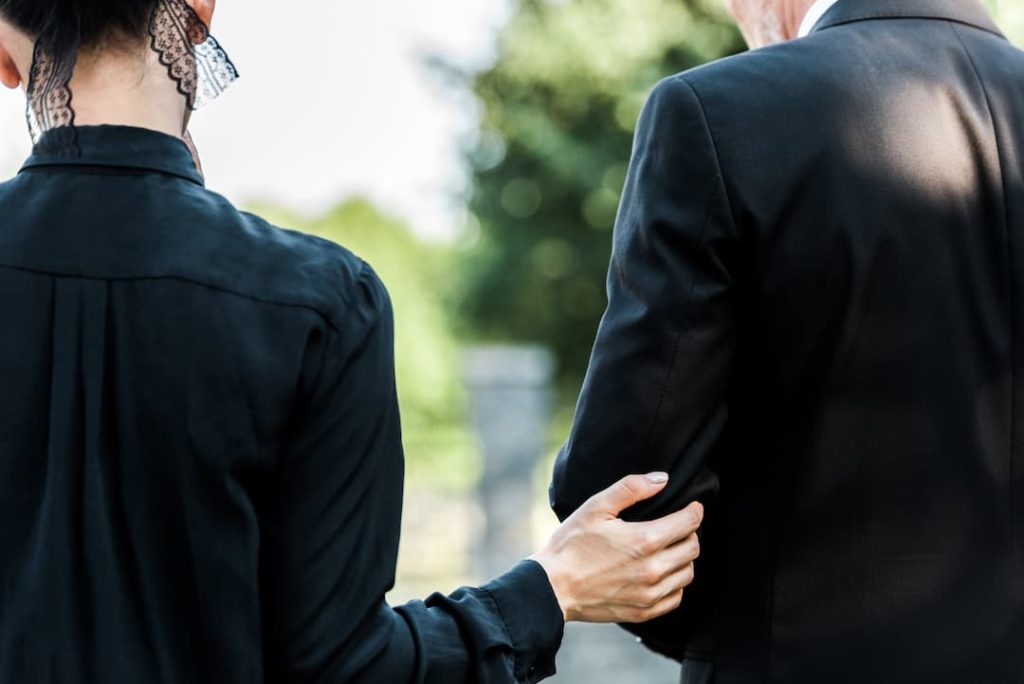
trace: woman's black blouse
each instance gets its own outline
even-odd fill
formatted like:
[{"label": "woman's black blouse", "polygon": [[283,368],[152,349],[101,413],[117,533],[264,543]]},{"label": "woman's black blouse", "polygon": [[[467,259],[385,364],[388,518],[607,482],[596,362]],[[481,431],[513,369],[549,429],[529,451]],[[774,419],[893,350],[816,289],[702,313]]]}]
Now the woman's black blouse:
[{"label": "woman's black blouse", "polygon": [[16,178],[0,185],[0,608],[0,680],[1,684],[347,682],[382,684],[534,681],[551,673],[562,630],[561,613],[542,568],[528,561],[483,588],[466,589],[392,609],[383,600],[394,579],[400,524],[403,460],[393,366],[392,316],[387,292],[369,267],[343,248],[318,238],[273,227],[206,190],[183,142],[156,132],[125,127],[81,127],[77,153],[47,154],[46,136]]}]

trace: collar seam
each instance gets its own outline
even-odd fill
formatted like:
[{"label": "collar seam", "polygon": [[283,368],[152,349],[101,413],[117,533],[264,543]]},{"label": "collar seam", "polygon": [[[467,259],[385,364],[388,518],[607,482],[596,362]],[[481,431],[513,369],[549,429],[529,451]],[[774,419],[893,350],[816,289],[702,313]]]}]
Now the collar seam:
[{"label": "collar seam", "polygon": [[191,182],[201,187],[205,187],[205,180],[197,172],[193,175],[187,171],[179,171],[166,168],[126,163],[119,163],[85,159],[77,160],[59,159],[31,158],[22,165],[19,172],[40,169],[54,170],[71,169],[80,173],[96,173],[92,169],[118,169],[130,172],[134,171],[144,174],[158,174],[177,178]]},{"label": "collar seam", "polygon": [[56,129],[48,130],[34,147],[32,153],[24,163],[21,170],[43,166],[52,169],[59,167],[103,167],[133,169],[163,174],[190,181],[205,188],[205,178],[198,170],[188,147],[182,139],[148,128],[110,124],[100,124],[93,126],[75,126],[77,154],[62,154],[46,147],[46,136],[52,135]]},{"label": "collar seam", "polygon": [[824,16],[812,30],[811,34],[837,27],[863,21],[869,21],[893,19],[909,19],[932,20],[957,23],[981,30],[1005,39],[1005,36],[997,26],[960,17],[935,14],[927,14],[913,11],[902,13],[898,10],[887,10],[889,11],[862,14],[852,17],[827,21]]}]

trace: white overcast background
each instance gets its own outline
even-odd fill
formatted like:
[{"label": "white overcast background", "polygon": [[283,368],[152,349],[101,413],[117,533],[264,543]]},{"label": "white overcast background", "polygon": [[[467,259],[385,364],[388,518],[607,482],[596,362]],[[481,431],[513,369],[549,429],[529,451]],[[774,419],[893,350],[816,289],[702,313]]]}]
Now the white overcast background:
[{"label": "white overcast background", "polygon": [[[389,212],[405,218],[420,234],[444,238],[462,227],[459,191],[465,187],[466,177],[459,144],[472,132],[476,114],[472,99],[446,88],[424,64],[427,55],[437,54],[471,67],[485,65],[491,59],[495,35],[508,13],[508,0],[305,0],[299,4],[267,0],[220,0],[213,29],[243,75],[224,95],[194,116],[192,130],[204,162],[208,186],[240,204],[253,200],[275,201],[305,214],[315,215],[348,196],[365,195]],[[30,146],[24,119],[24,101],[20,93],[0,90],[0,176],[9,177],[28,154]]]}]

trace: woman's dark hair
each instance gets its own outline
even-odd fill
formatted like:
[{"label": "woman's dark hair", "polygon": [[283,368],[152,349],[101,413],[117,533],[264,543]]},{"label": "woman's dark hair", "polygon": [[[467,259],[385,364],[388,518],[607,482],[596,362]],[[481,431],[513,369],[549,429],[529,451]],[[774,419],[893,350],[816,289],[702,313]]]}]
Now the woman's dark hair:
[{"label": "woman's dark hair", "polygon": [[34,139],[50,128],[75,127],[70,84],[80,49],[149,37],[149,43],[186,100],[188,110],[192,110],[220,94],[237,76],[234,66],[198,16],[184,0],[0,0],[0,16],[35,39],[33,62],[28,81],[28,123]]},{"label": "woman's dark hair", "polygon": [[0,0],[0,14],[21,30],[36,38],[55,33],[74,34],[79,44],[88,47],[113,36],[131,38],[144,36],[157,0]]},{"label": "woman's dark hair", "polygon": [[46,128],[74,125],[74,117],[69,86],[80,48],[92,46],[113,36],[138,37],[145,35],[152,13],[159,0],[0,0],[0,15],[35,39],[35,52],[29,80],[29,125],[35,138]]}]

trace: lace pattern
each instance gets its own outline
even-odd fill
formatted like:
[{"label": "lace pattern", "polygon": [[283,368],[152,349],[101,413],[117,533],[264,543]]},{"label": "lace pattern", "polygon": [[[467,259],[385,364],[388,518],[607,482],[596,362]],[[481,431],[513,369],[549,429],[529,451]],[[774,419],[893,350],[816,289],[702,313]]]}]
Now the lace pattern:
[{"label": "lace pattern", "polygon": [[34,49],[33,63],[30,71],[27,92],[27,107],[26,116],[33,142],[37,143],[44,132],[51,129],[66,129],[67,134],[58,136],[57,143],[65,143],[74,140],[73,131],[75,115],[72,105],[72,93],[69,86],[70,74],[74,67],[73,63],[62,70],[69,73],[61,74],[61,70],[47,50],[44,40],[38,40]]},{"label": "lace pattern", "polygon": [[[183,0],[157,0],[149,25],[150,44],[179,92],[187,99],[183,134],[191,112],[205,105],[223,93],[238,77],[237,70],[227,54],[192,8]],[[50,137],[58,144],[73,143],[75,119],[70,83],[74,67],[74,60],[63,66],[57,65],[48,48],[48,42],[42,38],[37,41],[29,80],[27,113],[28,127],[34,143],[38,143],[43,133],[53,129],[62,129],[60,135]]]},{"label": "lace pattern", "polygon": [[238,72],[226,53],[191,7],[183,0],[158,0],[150,25],[151,47],[158,54],[160,61],[167,69],[169,77],[176,83],[178,90],[186,99],[188,110],[192,111],[200,108],[220,95],[238,78]]}]

